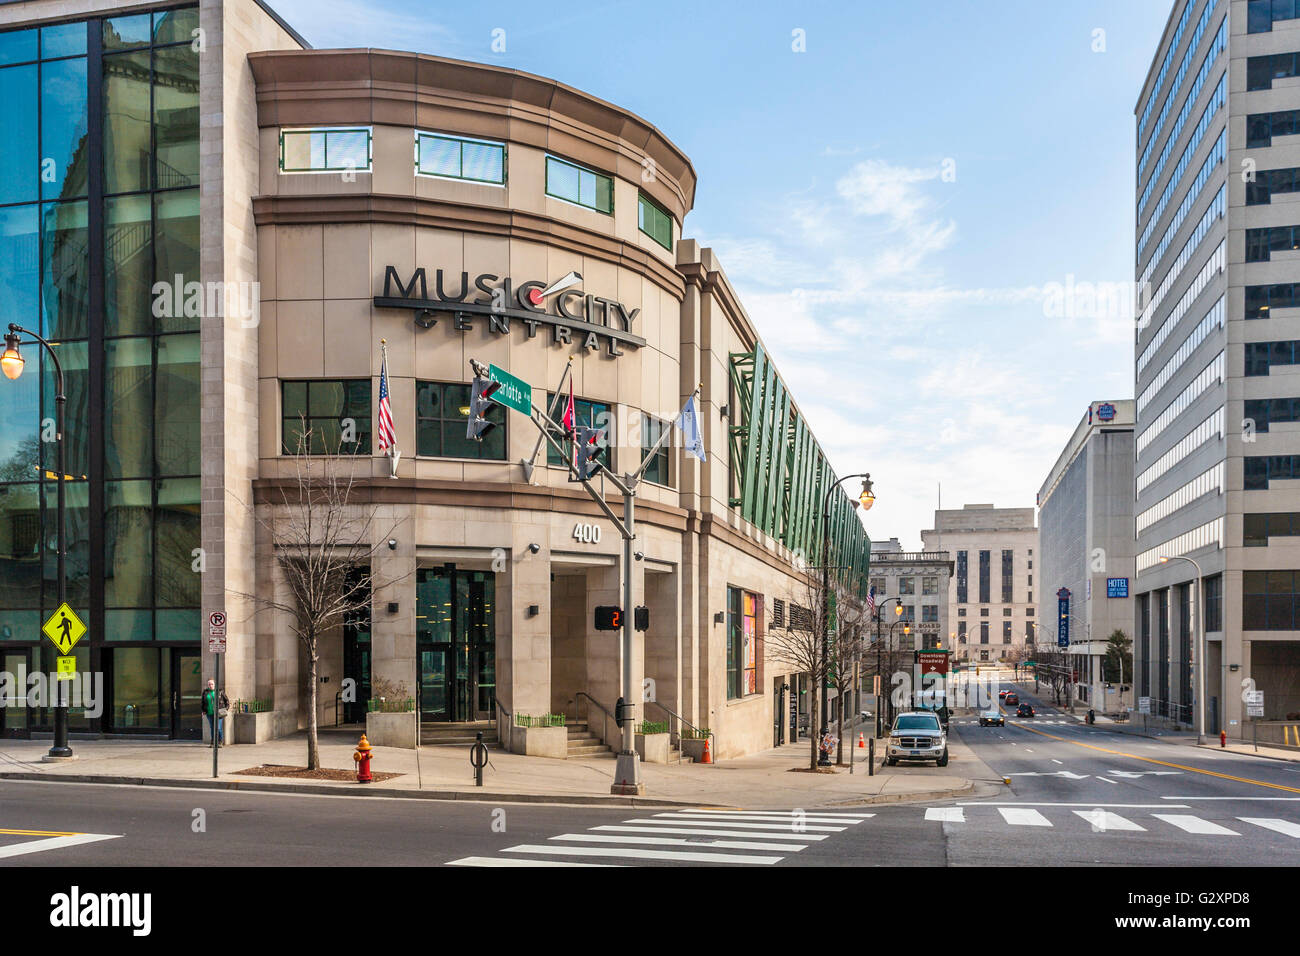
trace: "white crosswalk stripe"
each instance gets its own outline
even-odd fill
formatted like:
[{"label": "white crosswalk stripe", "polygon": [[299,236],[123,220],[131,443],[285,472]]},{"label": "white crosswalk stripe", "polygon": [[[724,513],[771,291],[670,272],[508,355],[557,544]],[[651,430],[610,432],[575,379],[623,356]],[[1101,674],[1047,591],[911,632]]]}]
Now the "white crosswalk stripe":
[{"label": "white crosswalk stripe", "polygon": [[[678,810],[591,827],[583,833],[568,832],[548,838],[547,844],[522,844],[503,848],[498,856],[473,856],[451,861],[453,865],[482,866],[604,865],[590,862],[579,864],[563,858],[604,858],[661,863],[703,863],[768,866],[875,817],[874,813],[827,811],[789,811]],[[725,852],[738,850],[753,851],[746,853]]]},{"label": "white crosswalk stripe", "polygon": [[965,822],[964,811],[962,807],[952,807],[938,808],[932,807],[926,809],[925,817],[925,821],[953,822],[958,823]]},{"label": "white crosswalk stripe", "polygon": [[1240,836],[1238,832],[1227,828],[1213,822],[1192,815],[1180,814],[1151,814],[1156,818],[1164,821],[1189,833],[1207,835],[1219,835]]},{"label": "white crosswalk stripe", "polygon": [[1264,828],[1295,838],[1300,838],[1300,824],[1275,818],[1257,818],[1237,817],[1240,821]]},{"label": "white crosswalk stripe", "polygon": [[1122,831],[1145,832],[1145,828],[1127,819],[1109,811],[1098,809],[1092,810],[1075,810],[1074,813],[1090,823],[1094,830],[1099,832]]},{"label": "white crosswalk stripe", "polygon": [[1018,826],[1052,827],[1051,822],[1037,810],[1030,808],[999,807],[998,812],[1008,824]]}]

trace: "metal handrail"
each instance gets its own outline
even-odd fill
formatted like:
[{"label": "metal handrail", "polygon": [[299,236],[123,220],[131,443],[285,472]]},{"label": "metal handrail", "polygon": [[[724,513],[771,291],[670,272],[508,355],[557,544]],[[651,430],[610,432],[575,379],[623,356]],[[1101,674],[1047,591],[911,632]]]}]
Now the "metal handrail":
[{"label": "metal handrail", "polygon": [[[495,706],[499,711],[504,712],[506,717],[507,737],[506,748],[508,752],[513,752],[512,744],[513,734],[513,713],[501,703],[498,697],[493,693],[492,698]],[[498,728],[500,727],[501,721],[499,714],[497,720]]]},{"label": "metal handrail", "polygon": [[[593,697],[585,692],[577,692],[573,701],[576,704],[578,697],[584,697],[602,711],[605,718],[602,722],[602,730],[600,736],[603,744],[608,746],[609,742],[606,734],[607,728],[607,721],[614,718],[617,727],[617,720],[611,712]],[[589,725],[589,715],[583,715],[588,717],[588,727]]]},{"label": "metal handrail", "polygon": [[341,727],[339,710],[341,703],[341,697],[342,691],[336,692],[335,701],[335,728]]},{"label": "metal handrail", "polygon": [[[661,704],[657,701],[651,700],[645,702],[648,704],[653,704],[672,718],[674,718],[681,724],[691,728],[697,735],[701,734],[701,729]],[[707,735],[711,740],[710,748],[713,763],[717,764],[716,749],[716,733],[710,730]],[[679,727],[677,736],[680,750],[681,732]],[[699,739],[698,735],[695,739]]]}]

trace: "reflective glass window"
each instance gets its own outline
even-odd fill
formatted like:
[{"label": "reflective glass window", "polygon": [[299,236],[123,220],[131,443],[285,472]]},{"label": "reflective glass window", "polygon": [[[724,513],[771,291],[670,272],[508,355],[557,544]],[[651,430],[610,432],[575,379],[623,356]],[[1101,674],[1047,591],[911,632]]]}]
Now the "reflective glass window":
[{"label": "reflective glass window", "polygon": [[104,89],[104,189],[107,194],[136,191],[148,188],[152,154],[151,135],[151,56],[148,50],[103,56]]},{"label": "reflective glass window", "polygon": [[167,189],[199,185],[199,78],[198,53],[189,44],[157,49],[154,56],[153,101],[155,136],[156,188]]},{"label": "reflective glass window", "polygon": [[150,336],[110,340],[106,343],[105,398],[105,473],[108,478],[146,478],[153,476],[153,371],[152,362],[153,340]]},{"label": "reflective glass window", "polygon": [[197,475],[200,469],[200,385],[201,377],[199,336],[195,334],[164,336],[158,339],[155,380],[154,417],[155,425],[153,450],[157,474],[168,476]]},{"label": "reflective glass window", "polygon": [[42,197],[47,199],[83,197],[87,194],[88,178],[87,64],[83,57],[44,63],[41,68],[41,181]]},{"label": "reflective glass window", "polygon": [[38,114],[38,67],[33,64],[24,66],[12,66],[0,69],[0,103],[4,104],[4,135],[0,137],[0,168],[5,172],[0,178],[0,205],[37,200],[40,169],[37,120]]},{"label": "reflective glass window", "polygon": [[105,607],[150,607],[153,603],[153,534],[151,481],[106,482],[105,490],[104,540],[105,544]]}]

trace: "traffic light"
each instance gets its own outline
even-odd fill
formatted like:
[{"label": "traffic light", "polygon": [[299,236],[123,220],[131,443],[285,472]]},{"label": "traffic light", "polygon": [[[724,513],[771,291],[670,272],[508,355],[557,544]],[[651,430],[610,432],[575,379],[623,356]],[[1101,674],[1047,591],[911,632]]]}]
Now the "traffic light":
[{"label": "traffic light", "polygon": [[575,469],[580,480],[587,480],[594,476],[602,466],[596,458],[602,450],[599,441],[602,435],[602,430],[586,426],[578,426],[576,430],[575,445]]},{"label": "traffic light", "polygon": [[487,420],[486,416],[494,404],[491,397],[500,386],[500,382],[496,382],[476,375],[471,386],[470,403],[468,415],[467,438],[481,442],[488,433],[496,427],[496,423]]},{"label": "traffic light", "polygon": [[623,613],[621,608],[616,606],[596,606],[594,616],[594,628],[599,631],[616,631],[621,629],[623,625]]}]

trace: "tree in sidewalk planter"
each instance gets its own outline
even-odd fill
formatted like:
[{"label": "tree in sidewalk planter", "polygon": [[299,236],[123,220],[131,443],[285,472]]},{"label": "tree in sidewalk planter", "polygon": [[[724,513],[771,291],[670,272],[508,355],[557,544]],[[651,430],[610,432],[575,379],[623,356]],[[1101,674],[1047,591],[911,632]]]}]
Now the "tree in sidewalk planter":
[{"label": "tree in sidewalk planter", "polygon": [[1108,637],[1103,666],[1104,679],[1108,682],[1123,684],[1129,683],[1133,678],[1132,656],[1131,655],[1132,641],[1123,630],[1118,628]]},{"label": "tree in sidewalk planter", "polygon": [[318,726],[318,674],[321,638],[344,623],[368,617],[374,593],[398,583],[408,575],[380,580],[372,575],[373,560],[397,529],[397,521],[377,528],[378,507],[370,504],[359,483],[370,475],[371,457],[346,453],[341,437],[337,446],[322,454],[312,454],[312,429],[303,417],[295,450],[281,459],[293,462],[292,477],[270,489],[263,501],[251,506],[253,516],[270,541],[286,593],[281,592],[272,580],[261,594],[242,594],[259,611],[276,611],[298,638],[306,661],[308,694],[307,769],[320,769]]},{"label": "tree in sidewalk planter", "polygon": [[811,688],[809,704],[810,742],[810,769],[815,770],[818,762],[820,719],[820,696],[828,668],[822,661],[822,612],[820,569],[809,567],[805,569],[805,580],[788,599],[787,626],[782,628],[773,627],[766,634],[769,660],[787,666],[793,673],[806,675]]}]

